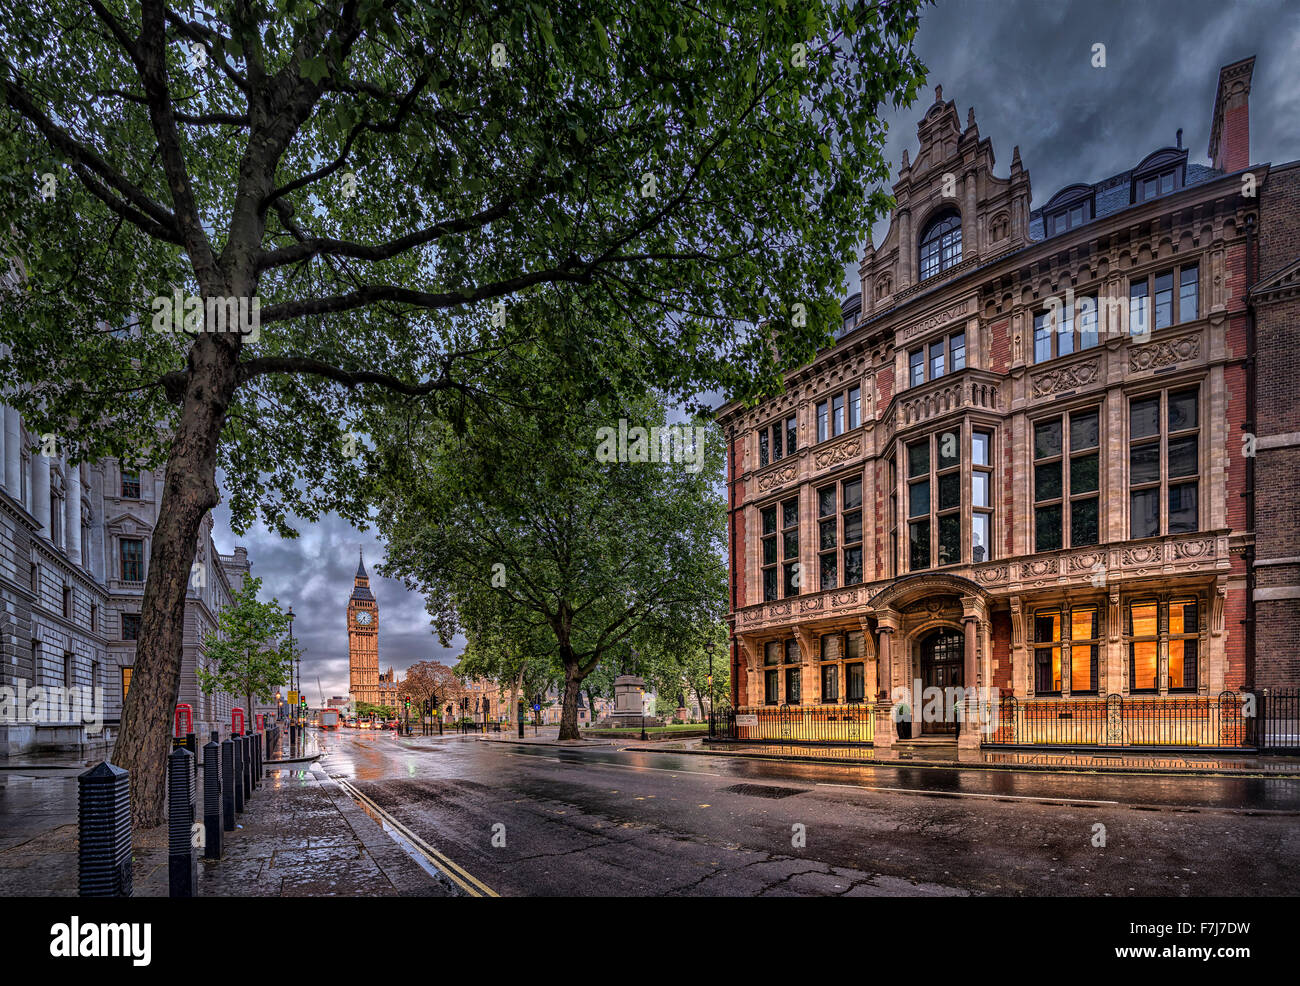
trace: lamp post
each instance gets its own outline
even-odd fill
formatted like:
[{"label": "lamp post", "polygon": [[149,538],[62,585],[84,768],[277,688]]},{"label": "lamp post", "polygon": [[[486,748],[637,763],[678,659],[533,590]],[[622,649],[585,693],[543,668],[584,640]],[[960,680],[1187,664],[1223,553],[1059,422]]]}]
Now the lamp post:
[{"label": "lamp post", "polygon": [[[290,708],[290,731],[291,747],[290,756],[294,755],[293,747],[296,743],[297,725],[297,712],[296,708]],[[295,615],[290,604],[286,613],[289,623],[290,656],[294,655],[293,634],[293,623]],[[294,683],[294,670],[290,666],[290,685]]]},{"label": "lamp post", "polygon": [[715,703],[714,698],[713,656],[716,644],[710,639],[704,645],[709,661],[709,671],[707,679],[709,698],[709,734],[712,738],[716,733],[714,710]]}]

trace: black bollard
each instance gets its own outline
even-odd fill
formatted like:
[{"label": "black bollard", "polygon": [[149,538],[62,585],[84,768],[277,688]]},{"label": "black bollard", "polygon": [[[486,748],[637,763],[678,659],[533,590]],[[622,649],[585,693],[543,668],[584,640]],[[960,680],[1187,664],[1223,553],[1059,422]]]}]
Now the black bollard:
[{"label": "black bollard", "polygon": [[132,831],[130,817],[130,788],[128,771],[105,761],[79,775],[79,895],[85,897],[131,897],[133,892],[132,873]]},{"label": "black bollard", "polygon": [[252,747],[254,754],[254,786],[258,788],[262,786],[262,762],[263,743],[262,734],[255,733],[252,737]]},{"label": "black bollard", "polygon": [[214,731],[210,742],[203,747],[205,850],[205,857],[209,859],[219,859],[222,855],[223,826],[222,809],[221,746],[216,739],[218,734]]},{"label": "black bollard", "polygon": [[252,792],[252,767],[248,736],[245,734],[240,737],[242,764],[242,776],[244,800],[246,805],[251,800]]},{"label": "black bollard", "polygon": [[197,855],[193,837],[195,814],[194,772],[192,764],[193,754],[182,746],[173,751],[168,760],[168,815],[169,852],[168,857],[169,897],[194,898],[197,888]]},{"label": "black bollard", "polygon": [[235,756],[234,744],[233,740],[228,738],[221,743],[221,779],[223,826],[224,831],[234,831],[236,827],[235,815],[236,811]]},{"label": "black bollard", "polygon": [[245,808],[244,784],[242,779],[244,770],[243,744],[240,737],[236,736],[229,741],[233,743],[234,762],[233,766],[234,806],[236,812],[242,814]]},{"label": "black bollard", "polygon": [[194,732],[189,732],[185,739],[185,748],[188,749],[193,756],[193,766],[196,777],[197,777],[198,766],[199,762],[197,737]]}]

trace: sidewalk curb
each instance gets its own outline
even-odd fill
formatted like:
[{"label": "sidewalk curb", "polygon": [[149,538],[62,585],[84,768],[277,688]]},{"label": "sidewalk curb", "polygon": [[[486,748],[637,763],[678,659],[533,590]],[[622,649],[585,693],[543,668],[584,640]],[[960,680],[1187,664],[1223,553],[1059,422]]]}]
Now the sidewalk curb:
[{"label": "sidewalk curb", "polygon": [[1268,772],[1243,768],[1196,768],[1082,765],[965,763],[953,761],[917,760],[865,760],[829,756],[818,757],[799,754],[777,755],[767,753],[729,752],[701,749],[677,749],[671,751],[644,746],[620,747],[620,752],[674,753],[686,755],[727,757],[745,759],[863,767],[904,769],[916,767],[935,769],[993,771],[1147,775],[1158,774],[1181,776],[1211,776],[1289,780],[1300,779],[1300,766],[1291,772]]}]

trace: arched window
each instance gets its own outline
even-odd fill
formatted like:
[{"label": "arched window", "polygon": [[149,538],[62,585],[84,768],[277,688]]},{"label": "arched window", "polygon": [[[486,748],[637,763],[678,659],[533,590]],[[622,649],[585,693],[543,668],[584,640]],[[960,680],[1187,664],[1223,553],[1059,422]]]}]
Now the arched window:
[{"label": "arched window", "polygon": [[954,210],[949,210],[934,218],[926,227],[920,241],[920,279],[925,280],[958,264],[962,256],[962,236],[960,215]]}]

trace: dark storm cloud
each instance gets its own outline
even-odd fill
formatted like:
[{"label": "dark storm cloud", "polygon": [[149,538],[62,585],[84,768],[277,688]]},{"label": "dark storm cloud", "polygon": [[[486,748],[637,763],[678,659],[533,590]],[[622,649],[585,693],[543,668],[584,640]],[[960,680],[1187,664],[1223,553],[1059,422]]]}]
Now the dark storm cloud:
[{"label": "dark storm cloud", "polygon": [[277,597],[283,607],[292,606],[295,614],[294,634],[305,646],[301,675],[305,693],[312,706],[319,703],[317,675],[326,697],[348,693],[348,658],[346,610],[357,566],[359,547],[364,547],[365,563],[380,612],[379,653],[381,671],[392,665],[400,672],[416,661],[434,659],[454,664],[463,646],[463,640],[455,640],[453,648],[442,648],[432,633],[422,596],[408,592],[400,582],[382,578],[375,571],[386,553],[372,531],[362,533],[332,514],[315,524],[297,524],[301,537],[285,541],[259,525],[240,538],[230,533],[228,508],[223,504],[215,510],[215,539],[219,550],[228,554],[236,543],[248,546],[253,575],[263,578],[262,598]]},{"label": "dark storm cloud", "polygon": [[[1206,146],[1219,67],[1252,54],[1257,56],[1250,102],[1252,161],[1280,163],[1300,158],[1300,11],[1293,2],[1224,3],[1220,0],[1180,0],[1058,3],[949,0],[924,10],[916,48],[930,70],[929,85],[914,106],[886,115],[890,130],[885,154],[896,172],[904,148],[916,155],[916,124],[933,99],[933,86],[942,85],[945,99],[955,100],[962,123],[973,105],[981,136],[991,138],[998,176],[1007,176],[1015,144],[1031,177],[1035,208],[1069,183],[1094,182],[1135,165],[1153,149],[1173,144],[1179,127],[1192,162],[1208,163]],[[284,542],[260,527],[239,540],[229,535],[228,512],[223,505],[216,512],[219,548],[228,552],[236,541],[248,545],[254,573],[264,578],[265,595],[274,594],[300,614],[294,629],[308,644],[303,676],[310,701],[317,701],[315,678],[319,673],[327,696],[347,692],[346,604],[361,543],[381,611],[380,666],[403,669],[416,660],[434,658],[453,664],[464,642],[442,649],[430,631],[422,599],[374,573],[383,551],[371,533],[360,533],[335,516],[303,528],[300,540]],[[1093,44],[1106,44],[1106,68],[1092,67]],[[847,283],[856,291],[858,257],[846,258]],[[888,229],[884,219],[871,232],[878,245]]]},{"label": "dark storm cloud", "polygon": [[[1253,54],[1257,58],[1250,97],[1251,160],[1276,163],[1300,159],[1300,6],[1281,0],[1229,3],[1218,0],[1131,0],[1071,3],[943,1],[924,10],[915,48],[929,69],[928,87],[912,107],[886,115],[890,131],[885,153],[896,174],[904,148],[914,157],[918,147],[915,125],[934,99],[934,85],[942,85],[944,100],[954,100],[964,127],[968,108],[973,106],[980,135],[992,141],[997,176],[1007,176],[1015,144],[1030,175],[1035,209],[1068,184],[1097,181],[1131,167],[1158,147],[1174,145],[1179,127],[1193,163],[1208,164],[1209,131],[1219,67]],[[1093,44],[1105,44],[1106,68],[1093,68]],[[878,246],[888,229],[887,219],[876,222],[871,235]],[[856,256],[846,266],[848,284],[857,291]]]}]

